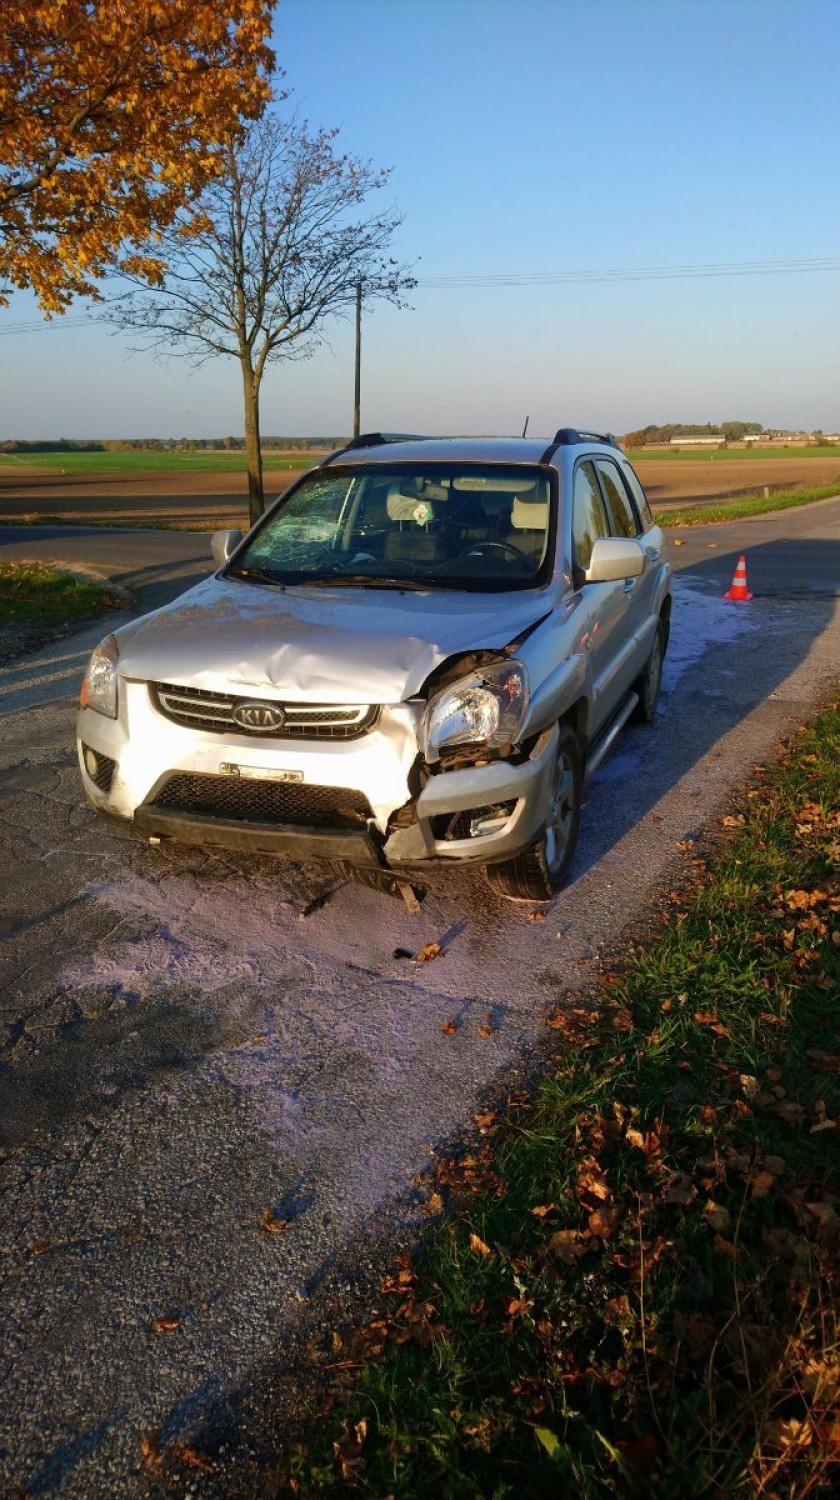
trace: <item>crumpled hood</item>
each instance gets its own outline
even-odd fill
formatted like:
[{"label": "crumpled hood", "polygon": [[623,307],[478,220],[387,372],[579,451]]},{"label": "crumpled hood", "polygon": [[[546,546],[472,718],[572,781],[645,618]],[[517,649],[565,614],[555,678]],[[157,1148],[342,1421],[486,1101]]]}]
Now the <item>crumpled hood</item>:
[{"label": "crumpled hood", "polygon": [[431,671],[448,656],[468,650],[501,648],[549,611],[551,601],[545,591],[488,594],[396,592],[350,588],[274,588],[211,576],[170,605],[117,631],[124,677],[199,687],[209,691],[261,692],[299,702],[398,703],[417,694]]}]

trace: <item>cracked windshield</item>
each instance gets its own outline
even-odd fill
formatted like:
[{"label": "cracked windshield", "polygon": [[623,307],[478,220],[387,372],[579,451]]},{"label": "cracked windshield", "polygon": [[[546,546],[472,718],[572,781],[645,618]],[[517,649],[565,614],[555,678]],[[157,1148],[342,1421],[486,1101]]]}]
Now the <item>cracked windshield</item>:
[{"label": "cracked windshield", "polygon": [[547,475],[533,467],[467,466],[373,466],[311,474],[268,518],[228,570],[229,575],[263,583],[348,584],[496,591],[521,589],[541,582],[547,556],[550,515],[550,487]]}]

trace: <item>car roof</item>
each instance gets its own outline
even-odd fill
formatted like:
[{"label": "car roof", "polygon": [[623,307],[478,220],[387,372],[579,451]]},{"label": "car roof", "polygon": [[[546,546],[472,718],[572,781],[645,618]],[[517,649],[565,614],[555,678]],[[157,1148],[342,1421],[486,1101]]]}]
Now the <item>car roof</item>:
[{"label": "car roof", "polygon": [[349,464],[389,464],[407,462],[486,462],[511,465],[532,465],[551,462],[556,449],[581,446],[618,449],[610,435],[583,433],[575,429],[562,429],[554,438],[468,437],[434,438],[405,434],[366,434],[325,458],[319,467]]}]

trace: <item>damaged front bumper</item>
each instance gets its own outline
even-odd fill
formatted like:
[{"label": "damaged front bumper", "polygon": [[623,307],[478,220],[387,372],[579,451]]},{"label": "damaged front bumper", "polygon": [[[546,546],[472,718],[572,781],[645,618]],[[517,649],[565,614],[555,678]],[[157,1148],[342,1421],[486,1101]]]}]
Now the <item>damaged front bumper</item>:
[{"label": "damaged front bumper", "polygon": [[504,760],[443,772],[431,777],[410,807],[415,819],[403,827],[394,827],[386,839],[383,851],[389,864],[410,863],[431,859],[489,863],[509,858],[527,847],[537,836],[544,822],[556,750],[557,727],[540,734],[527,757],[516,763]]},{"label": "damaged front bumper", "polygon": [[423,704],[416,702],[381,707],[376,724],[357,739],[334,742],[251,737],[188,729],[159,714],[147,683],[121,680],[118,719],[111,720],[89,708],[80,710],[77,723],[79,763],[87,799],[102,813],[122,820],[143,837],[269,854],[296,861],[326,860],[379,869],[436,860],[491,863],[520,853],[538,834],[545,816],[556,742],[557,728],[544,731],[520,758],[446,770],[425,767],[420,751]]}]

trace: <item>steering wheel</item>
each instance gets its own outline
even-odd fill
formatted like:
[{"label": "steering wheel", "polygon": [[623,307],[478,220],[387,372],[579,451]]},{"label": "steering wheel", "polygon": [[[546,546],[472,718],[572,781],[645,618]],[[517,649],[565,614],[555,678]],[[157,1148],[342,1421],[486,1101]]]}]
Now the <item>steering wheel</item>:
[{"label": "steering wheel", "polygon": [[499,550],[509,555],[529,568],[532,566],[532,560],[520,549],[514,545],[503,541],[488,540],[483,542],[475,542],[470,547],[466,548],[458,555],[459,559],[464,557],[480,555],[489,550]]}]

